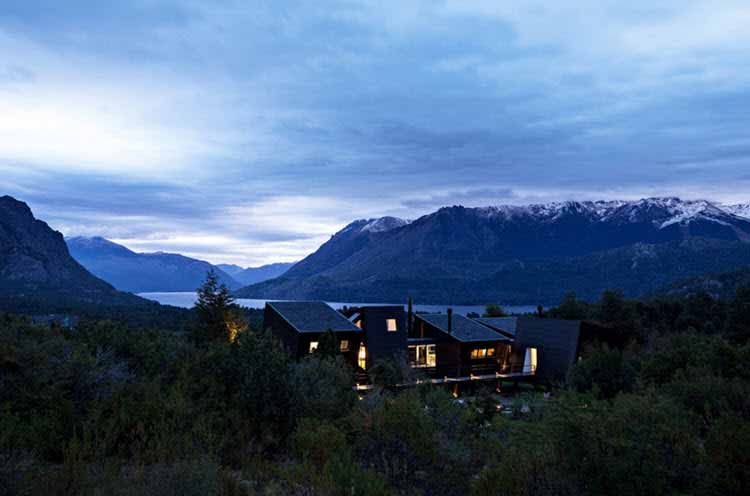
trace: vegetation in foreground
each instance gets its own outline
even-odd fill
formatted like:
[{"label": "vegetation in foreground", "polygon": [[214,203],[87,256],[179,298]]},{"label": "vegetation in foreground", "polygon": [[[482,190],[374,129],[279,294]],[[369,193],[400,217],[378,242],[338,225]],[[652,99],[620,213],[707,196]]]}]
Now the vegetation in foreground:
[{"label": "vegetation in foreground", "polygon": [[385,386],[359,399],[352,388],[353,372],[325,349],[295,364],[268,333],[243,323],[232,302],[215,287],[206,292],[190,332],[131,328],[109,321],[83,321],[74,331],[32,326],[25,318],[0,315],[0,494],[19,495],[287,495],[446,495],[749,494],[750,478],[750,289],[739,290],[735,299],[724,303],[703,295],[680,301],[632,302],[610,291],[596,304],[584,304],[571,295],[548,316],[595,319],[610,331],[631,337],[622,349],[593,345],[550,399],[532,390],[521,393],[505,412],[497,412],[497,396],[482,390],[462,404],[443,390],[428,387],[394,393]]}]

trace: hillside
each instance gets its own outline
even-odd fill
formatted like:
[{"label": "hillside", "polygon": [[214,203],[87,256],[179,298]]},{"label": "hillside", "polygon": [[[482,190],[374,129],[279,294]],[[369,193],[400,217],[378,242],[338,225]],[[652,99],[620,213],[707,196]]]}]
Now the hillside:
[{"label": "hillside", "polygon": [[46,223],[35,218],[28,205],[8,196],[0,197],[0,310],[38,309],[63,310],[73,308],[113,306],[153,306],[154,304],[134,295],[121,292],[93,275],[71,257],[62,235],[49,227]]},{"label": "hillside", "polygon": [[723,299],[730,299],[735,296],[737,288],[744,286],[750,286],[750,266],[746,266],[739,269],[727,272],[709,274],[680,280],[658,289],[654,294],[658,296],[677,297],[685,297],[704,292],[710,294],[716,298]]},{"label": "hillside", "polygon": [[750,220],[707,201],[685,201],[675,198],[653,198],[632,202],[569,202],[538,205],[476,208],[448,207],[410,222],[389,218],[356,221],[337,233],[316,252],[299,262],[281,277],[238,290],[237,296],[257,298],[319,298],[340,301],[401,301],[410,295],[425,303],[481,303],[493,301],[524,304],[556,303],[565,292],[572,290],[587,298],[594,298],[604,289],[612,287],[624,289],[629,296],[638,296],[677,279],[714,271],[729,270],[750,262]]},{"label": "hillside", "polygon": [[220,269],[207,262],[177,254],[163,253],[137,253],[125,247],[100,237],[74,237],[66,240],[71,255],[81,264],[94,274],[120,290],[138,293],[143,292],[166,292],[193,291],[203,283],[208,272],[212,270],[216,273],[220,281],[233,290],[241,286],[235,279]]}]

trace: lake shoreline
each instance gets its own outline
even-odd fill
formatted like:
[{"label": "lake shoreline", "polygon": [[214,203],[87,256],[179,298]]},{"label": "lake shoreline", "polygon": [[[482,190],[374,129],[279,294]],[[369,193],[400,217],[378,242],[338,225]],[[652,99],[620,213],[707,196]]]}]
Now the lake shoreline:
[{"label": "lake shoreline", "polygon": [[[163,304],[187,308],[191,308],[198,297],[195,292],[138,292],[138,296]],[[444,312],[451,307],[455,313],[465,315],[472,313],[483,314],[486,305],[437,305],[413,304],[414,312],[439,313]],[[351,307],[362,306],[396,306],[400,305],[406,307],[406,303],[373,303],[351,302],[325,302],[334,308],[339,309],[345,306]],[[515,314],[536,313],[537,305],[500,305],[508,314]],[[238,298],[235,302],[244,307],[258,309],[263,309],[267,301],[286,301],[278,299],[246,299]]]}]

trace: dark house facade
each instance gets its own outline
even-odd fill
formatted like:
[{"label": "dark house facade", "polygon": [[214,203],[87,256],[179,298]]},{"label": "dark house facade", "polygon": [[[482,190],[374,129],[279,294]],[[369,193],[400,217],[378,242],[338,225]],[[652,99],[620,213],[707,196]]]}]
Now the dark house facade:
[{"label": "dark house facade", "polygon": [[323,302],[315,301],[285,301],[267,303],[264,310],[264,327],[271,330],[282,342],[291,356],[298,360],[316,350],[320,341],[328,331],[333,332],[337,339],[340,352],[353,365],[357,365],[363,331],[340,313]]},{"label": "dark house facade", "polygon": [[511,371],[525,373],[533,372],[537,376],[542,379],[553,382],[563,380],[571,366],[576,362],[580,352],[581,332],[582,325],[580,321],[525,317],[489,318],[480,318],[476,321],[505,336],[512,336]]},{"label": "dark house facade", "polygon": [[320,301],[267,302],[264,313],[264,327],[271,330],[283,343],[291,355],[298,360],[315,351],[326,333],[330,331],[336,336],[340,354],[358,371],[358,383],[367,383],[367,371],[380,360],[406,361],[418,375],[434,383],[473,381],[477,380],[538,378],[548,382],[556,382],[564,379],[569,369],[578,359],[583,335],[581,322],[530,317],[472,318],[453,314],[450,308],[446,314],[407,314],[402,306],[366,306],[345,310],[346,316]]},{"label": "dark house facade", "polygon": [[462,377],[481,376],[499,373],[508,367],[511,349],[511,340],[499,333],[473,320],[461,315],[453,315],[450,311],[446,314],[415,314],[408,342],[409,360],[412,367],[421,370],[430,377]]},{"label": "dark house facade", "polygon": [[406,355],[408,334],[406,315],[402,306],[364,306],[354,310],[349,320],[362,330],[362,341],[358,356],[358,366],[365,371],[380,360],[399,359]]}]

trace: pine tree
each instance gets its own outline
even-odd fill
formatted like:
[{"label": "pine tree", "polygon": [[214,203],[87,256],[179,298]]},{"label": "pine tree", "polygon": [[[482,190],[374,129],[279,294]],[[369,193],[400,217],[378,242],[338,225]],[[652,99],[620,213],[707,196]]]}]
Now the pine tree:
[{"label": "pine tree", "polygon": [[207,273],[206,282],[197,290],[198,298],[195,308],[198,319],[198,325],[194,336],[197,341],[234,341],[238,333],[244,331],[247,327],[240,310],[229,290],[224,284],[219,284],[216,274],[212,270]]}]

